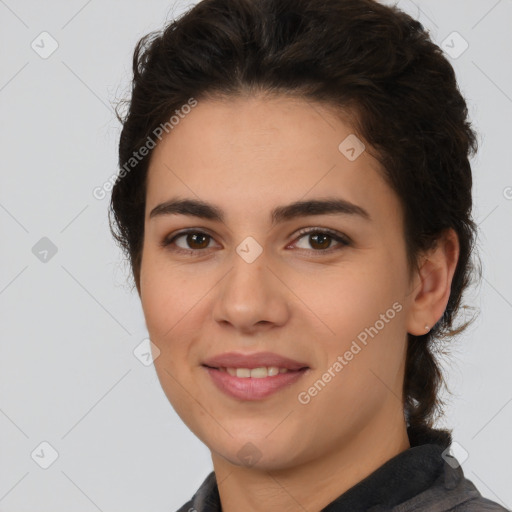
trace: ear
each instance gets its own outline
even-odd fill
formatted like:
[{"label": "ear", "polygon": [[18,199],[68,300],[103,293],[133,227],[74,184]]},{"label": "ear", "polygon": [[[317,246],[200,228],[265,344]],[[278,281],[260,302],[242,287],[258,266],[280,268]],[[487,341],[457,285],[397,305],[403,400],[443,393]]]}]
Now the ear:
[{"label": "ear", "polygon": [[450,295],[452,279],[455,271],[459,256],[460,248],[457,235],[453,228],[443,231],[434,247],[422,255],[419,270],[415,271],[411,286],[410,308],[407,323],[407,331],[411,334],[418,336],[426,334],[442,316],[446,308]]}]

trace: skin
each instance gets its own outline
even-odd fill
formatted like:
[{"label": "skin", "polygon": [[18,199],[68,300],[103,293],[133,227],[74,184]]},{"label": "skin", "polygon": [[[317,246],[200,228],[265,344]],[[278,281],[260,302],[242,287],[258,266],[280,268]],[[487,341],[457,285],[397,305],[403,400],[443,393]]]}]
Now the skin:
[{"label": "skin", "polygon": [[[329,107],[289,97],[243,96],[226,100],[203,100],[155,147],[149,167],[143,252],[138,288],[149,334],[154,346],[155,368],[164,392],[186,425],[210,449],[224,512],[247,510],[318,511],[409,445],[401,400],[407,333],[421,335],[440,318],[446,306],[459,249],[454,231],[445,232],[434,249],[421,257],[418,271],[409,276],[403,232],[403,212],[398,198],[382,177],[382,165],[366,151],[351,162],[337,147],[353,130],[348,122],[339,119]],[[230,351],[252,353],[268,350],[306,363],[311,368],[298,382],[262,400],[245,401],[229,397],[218,390],[201,364],[208,357]],[[296,218],[271,226],[271,209],[300,200],[342,198],[367,210],[370,221],[356,215],[326,214]],[[299,403],[298,394],[309,389],[367,327],[372,326],[396,302],[402,309],[306,404]],[[182,215],[149,216],[153,208],[172,198],[201,199],[224,210],[224,223]],[[301,228],[329,228],[349,237],[350,245],[297,233]],[[249,264],[235,250],[250,235],[263,249],[259,257]],[[189,227],[211,236],[195,241],[183,235],[167,248],[159,245],[167,237]],[[237,453],[243,448],[254,456],[252,464],[246,464]]]}]

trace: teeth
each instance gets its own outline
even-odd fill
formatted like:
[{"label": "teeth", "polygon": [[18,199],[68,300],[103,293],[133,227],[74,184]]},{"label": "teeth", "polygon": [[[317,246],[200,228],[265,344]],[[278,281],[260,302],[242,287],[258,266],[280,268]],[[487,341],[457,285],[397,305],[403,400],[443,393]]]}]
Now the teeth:
[{"label": "teeth", "polygon": [[244,368],[225,368],[223,367],[218,369],[227,372],[229,375],[234,376],[241,378],[264,378],[268,376],[274,376],[279,374],[288,372],[288,369],[284,368],[272,367],[261,367],[252,369]]},{"label": "teeth", "polygon": [[251,375],[251,370],[246,368],[237,368],[236,371],[236,376],[239,377],[250,377]]}]

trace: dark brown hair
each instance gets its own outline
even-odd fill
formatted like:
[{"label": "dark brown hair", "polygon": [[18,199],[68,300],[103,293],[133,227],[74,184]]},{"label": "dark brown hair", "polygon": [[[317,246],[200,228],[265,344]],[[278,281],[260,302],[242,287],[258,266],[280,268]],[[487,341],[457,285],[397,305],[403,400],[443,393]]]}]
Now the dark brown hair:
[{"label": "dark brown hair", "polygon": [[[404,410],[407,421],[419,434],[432,427],[442,408],[439,391],[443,381],[437,357],[440,339],[459,333],[467,324],[454,328],[454,318],[460,307],[462,294],[474,273],[471,258],[476,236],[476,227],[471,217],[472,199],[472,177],[469,159],[477,150],[476,137],[467,118],[467,106],[458,88],[453,68],[421,24],[397,8],[385,6],[371,0],[203,0],[171,23],[162,31],[149,33],[138,42],[133,57],[133,82],[129,107],[125,116],[118,116],[123,125],[119,146],[119,164],[121,168],[155,131],[192,98],[198,100],[261,92],[289,95],[323,103],[349,115],[354,130],[383,165],[386,179],[403,204],[409,270],[415,269],[421,252],[432,247],[444,229],[453,228],[459,237],[460,253],[446,310],[437,324],[424,336],[409,335],[404,384]],[[133,169],[119,176],[112,192],[109,216],[112,233],[129,258],[135,283],[139,289],[139,276],[144,235],[145,187],[150,152]],[[450,431],[439,431],[441,439],[449,439]]]}]

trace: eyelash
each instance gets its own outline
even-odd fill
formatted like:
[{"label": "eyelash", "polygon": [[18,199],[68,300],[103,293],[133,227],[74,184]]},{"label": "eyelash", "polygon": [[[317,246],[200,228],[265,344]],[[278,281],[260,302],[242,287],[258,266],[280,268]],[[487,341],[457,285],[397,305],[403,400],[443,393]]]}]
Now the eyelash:
[{"label": "eyelash", "polygon": [[[297,233],[296,241],[309,234],[317,234],[326,235],[333,240],[341,244],[337,247],[325,249],[313,249],[309,250],[303,249],[302,250],[320,255],[329,254],[351,245],[351,240],[345,235],[333,230],[326,228],[304,228]],[[160,244],[161,247],[183,254],[195,254],[206,251],[208,248],[200,249],[195,249],[171,248],[170,246],[174,243],[176,239],[189,234],[194,234],[205,235],[211,239],[214,237],[205,232],[195,229],[189,229],[180,232],[171,237],[166,237]]]}]

